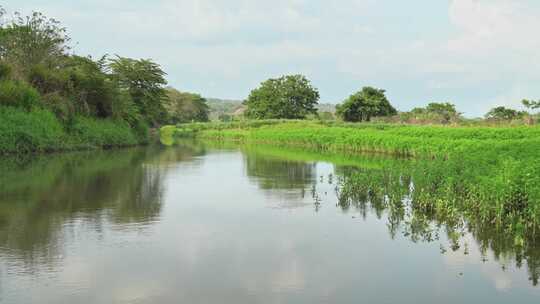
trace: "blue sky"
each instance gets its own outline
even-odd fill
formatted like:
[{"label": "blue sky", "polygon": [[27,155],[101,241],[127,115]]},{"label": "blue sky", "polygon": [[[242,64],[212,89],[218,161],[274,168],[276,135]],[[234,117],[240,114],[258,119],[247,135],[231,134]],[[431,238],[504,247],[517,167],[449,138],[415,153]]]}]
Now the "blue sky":
[{"label": "blue sky", "polygon": [[208,97],[243,99],[264,79],[291,73],[301,73],[308,76],[321,93],[321,102],[337,103],[367,84],[386,89],[391,102],[402,111],[434,101],[451,101],[468,116],[479,116],[498,104],[519,108],[519,101],[524,98],[540,99],[540,36],[536,32],[540,25],[540,0],[342,0],[338,2],[311,0],[199,0],[195,1],[173,0],[144,1],[140,0],[91,1],[43,0],[4,0],[1,5],[10,12],[19,11],[26,13],[38,10],[61,21],[67,27],[75,45],[74,51],[80,55],[90,54],[97,57],[107,53],[139,58],[151,58],[162,64],[168,75],[168,82],[178,89],[197,92]]}]

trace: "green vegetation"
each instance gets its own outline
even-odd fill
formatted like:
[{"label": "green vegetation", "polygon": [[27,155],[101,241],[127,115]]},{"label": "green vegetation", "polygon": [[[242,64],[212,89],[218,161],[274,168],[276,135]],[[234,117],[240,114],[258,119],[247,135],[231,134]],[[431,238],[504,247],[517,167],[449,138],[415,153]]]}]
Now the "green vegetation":
[{"label": "green vegetation", "polygon": [[410,123],[419,122],[433,122],[442,124],[455,123],[459,122],[462,118],[460,113],[458,112],[454,104],[446,102],[447,103],[430,103],[424,108],[415,108],[409,112],[402,113],[402,117],[406,121]]},{"label": "green vegetation", "polygon": [[198,138],[216,140],[231,140],[247,143],[266,143],[274,145],[307,147],[322,151],[349,153],[374,152],[415,158],[406,166],[388,167],[381,178],[374,176],[369,184],[364,180],[358,182],[381,195],[390,195],[390,189],[380,182],[409,175],[415,183],[415,204],[427,210],[444,209],[485,224],[490,223],[502,230],[535,232],[540,226],[540,164],[537,160],[540,143],[540,127],[520,127],[508,128],[424,126],[377,124],[352,124],[333,122],[269,121],[245,123],[199,124],[181,125],[179,129],[191,129]]},{"label": "green vegetation", "polygon": [[[438,189],[445,189],[433,181],[449,179],[459,181],[459,176],[453,171],[447,171],[446,161],[383,157],[371,154],[365,155],[324,152],[302,148],[276,147],[272,145],[248,144],[240,146],[245,157],[247,175],[256,177],[255,182],[263,189],[295,189],[299,195],[311,195],[315,212],[321,207],[319,198],[327,195],[317,188],[323,184],[333,185],[338,199],[337,206],[346,212],[351,211],[362,216],[372,213],[381,219],[385,219],[389,234],[393,239],[401,234],[413,242],[439,242],[444,235],[448,238],[448,245],[440,244],[442,254],[447,250],[458,251],[468,254],[470,239],[461,236],[472,235],[480,248],[482,256],[487,256],[487,252],[492,251],[495,259],[506,265],[513,260],[519,268],[526,267],[532,284],[536,286],[540,280],[540,237],[536,232],[528,233],[518,227],[504,228],[494,222],[486,221],[482,214],[477,214],[459,201],[454,202],[455,197],[436,197],[441,194]],[[329,176],[318,175],[313,168],[315,163],[320,161],[329,162],[335,167]]]},{"label": "green vegetation", "polygon": [[269,79],[262,83],[259,88],[252,91],[245,103],[247,107],[246,115],[250,118],[259,119],[303,119],[309,114],[317,114],[316,105],[319,99],[319,93],[311,84],[309,80],[303,75],[291,75],[282,77],[275,79]]},{"label": "green vegetation", "polygon": [[524,99],[523,101],[522,99],[522,104],[526,107],[533,110],[540,109],[540,101],[537,101]]},{"label": "green vegetation", "polygon": [[492,109],[486,114],[486,118],[488,119],[499,120],[511,120],[521,118],[527,115],[527,112],[523,111],[519,111],[511,109],[501,106]]},{"label": "green vegetation", "polygon": [[[70,39],[59,22],[36,12],[26,17],[17,14],[11,19],[7,18],[4,10],[0,10],[0,44],[0,141],[0,153],[40,152],[75,149],[134,145],[149,142],[148,129],[166,123],[175,123],[185,121],[206,121],[207,109],[202,99],[190,94],[189,100],[203,106],[188,120],[184,117],[191,115],[185,104],[180,108],[177,100],[169,101],[166,88],[165,73],[158,64],[146,59],[134,59],[117,56],[113,58],[103,57],[97,60],[72,54],[69,45]],[[171,103],[177,107],[167,111]]]},{"label": "green vegetation", "polygon": [[397,114],[396,110],[389,102],[385,95],[385,91],[383,90],[370,87],[364,87],[362,90],[352,95],[340,105],[338,106],[336,111],[337,115],[345,121],[352,122],[370,121],[374,117],[380,117],[389,116]]},{"label": "green vegetation", "polygon": [[196,121],[205,122],[209,120],[209,108],[206,99],[202,98],[199,94],[180,92],[173,88],[168,88],[167,91],[168,98],[165,106],[170,117],[170,122],[174,124],[179,123],[193,122]]}]

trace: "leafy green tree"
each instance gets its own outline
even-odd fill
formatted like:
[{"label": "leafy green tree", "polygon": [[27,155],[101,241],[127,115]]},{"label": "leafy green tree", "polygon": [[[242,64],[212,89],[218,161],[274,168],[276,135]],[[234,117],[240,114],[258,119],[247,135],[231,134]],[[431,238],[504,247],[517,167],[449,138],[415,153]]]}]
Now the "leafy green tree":
[{"label": "leafy green tree", "polygon": [[540,109],[540,100],[538,101],[524,99],[523,101],[522,99],[522,104],[528,108],[533,110]]},{"label": "leafy green tree", "polygon": [[[22,17],[19,13],[15,13],[15,17],[4,23],[0,23],[0,61],[7,63],[14,67],[15,76],[22,78],[27,75],[28,71],[34,66],[38,64],[42,64],[50,68],[55,67],[58,61],[65,56],[69,48],[68,44],[70,40],[66,33],[66,29],[60,26],[60,23],[54,19],[45,17],[44,15],[38,12],[34,12],[31,16]],[[0,8],[0,21],[6,12]]]},{"label": "leafy green tree", "polygon": [[524,117],[527,113],[523,111],[519,111],[512,109],[507,108],[503,106],[499,106],[492,109],[485,115],[487,119],[500,120],[509,120],[516,119]]},{"label": "leafy green tree", "polygon": [[369,87],[364,87],[362,90],[352,95],[341,104],[336,107],[336,114],[345,121],[354,122],[369,121],[374,117],[391,116],[397,114],[396,110],[390,103],[385,95],[385,90]]},{"label": "leafy green tree", "polygon": [[140,114],[151,124],[159,124],[167,120],[164,104],[167,97],[166,91],[164,87],[168,82],[164,78],[166,74],[158,64],[150,60],[142,59],[139,60],[117,56],[116,58],[111,60],[109,66],[112,73],[112,79],[116,82],[120,89],[125,90],[129,93]]},{"label": "leafy green tree", "polygon": [[247,107],[246,114],[247,117],[257,119],[303,119],[309,114],[317,114],[316,105],[320,97],[317,89],[313,87],[308,79],[302,75],[289,75],[274,79],[269,79],[265,81],[257,88],[252,91],[247,99],[244,103]]},{"label": "leafy green tree", "polygon": [[450,122],[452,119],[461,115],[456,109],[455,105],[451,103],[446,102],[444,103],[439,103],[434,102],[427,104],[429,105],[425,108],[428,113],[432,113],[440,115],[446,122]]},{"label": "leafy green tree", "polygon": [[439,123],[446,124],[460,119],[462,114],[458,112],[454,104],[447,102],[443,103],[431,102],[425,108],[418,107],[413,109],[409,112],[400,113],[401,119],[403,121],[414,123],[422,122],[425,123]]},{"label": "leafy green tree", "polygon": [[60,102],[62,98],[67,99],[71,104],[72,114],[76,114],[104,118],[113,116],[113,104],[118,100],[119,90],[118,86],[114,83],[106,73],[105,68],[101,60],[96,62],[88,57],[82,57],[73,55],[63,58],[61,65],[54,69],[50,69],[42,64],[35,65],[31,70],[28,77],[31,84],[40,91],[43,96],[45,101],[50,100],[49,96],[56,96],[51,99]]},{"label": "leafy green tree", "polygon": [[209,120],[209,108],[206,100],[198,94],[182,92],[172,88],[167,88],[167,94],[168,98],[166,106],[170,122],[175,123],[183,123],[195,121],[201,122],[205,122]]}]

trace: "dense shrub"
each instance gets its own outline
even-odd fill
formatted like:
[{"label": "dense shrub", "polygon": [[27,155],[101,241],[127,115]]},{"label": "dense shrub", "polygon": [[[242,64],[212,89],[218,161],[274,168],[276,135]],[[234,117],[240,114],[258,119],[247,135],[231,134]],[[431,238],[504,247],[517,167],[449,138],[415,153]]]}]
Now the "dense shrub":
[{"label": "dense shrub", "polygon": [[41,98],[44,105],[49,109],[56,115],[58,119],[64,123],[68,123],[74,116],[74,110],[73,103],[67,98],[63,96],[56,92],[44,95]]},{"label": "dense shrub", "polygon": [[139,143],[137,136],[135,133],[126,122],[107,119],[96,119],[85,117],[76,117],[70,129],[73,139],[80,144],[98,146],[98,147],[125,146],[134,145]]},{"label": "dense shrub", "polygon": [[38,92],[33,88],[27,84],[23,82],[7,80],[2,80],[4,81],[0,81],[0,106],[10,106],[17,107],[29,110],[33,107],[36,107],[40,105],[40,96]]},{"label": "dense shrub", "polygon": [[41,109],[35,109],[29,112],[24,110],[11,107],[0,107],[0,153],[16,153],[36,151],[41,152],[62,149],[65,145],[66,134],[63,127],[52,112]]},{"label": "dense shrub", "polygon": [[0,61],[0,80],[4,80],[9,78],[11,76],[12,70],[11,66],[10,66],[5,63],[1,63]]}]

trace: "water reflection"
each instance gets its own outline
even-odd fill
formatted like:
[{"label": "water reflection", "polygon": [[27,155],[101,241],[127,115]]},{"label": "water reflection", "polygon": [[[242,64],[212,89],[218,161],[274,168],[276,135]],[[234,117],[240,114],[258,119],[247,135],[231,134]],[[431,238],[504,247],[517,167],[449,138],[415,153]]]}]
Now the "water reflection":
[{"label": "water reflection", "polygon": [[[0,162],[0,297],[0,301],[16,302],[129,303],[215,303],[219,302],[242,303],[353,303],[362,300],[371,303],[463,302],[469,294],[491,303],[526,302],[539,295],[533,287],[538,281],[540,250],[529,240],[525,246],[516,246],[516,236],[444,211],[427,209],[417,202],[415,188],[428,186],[429,179],[417,179],[404,160],[317,153],[295,149],[244,146],[186,141],[180,146],[165,149],[155,147],[99,152],[74,153]],[[391,289],[391,293],[381,293],[381,286]],[[494,290],[485,282],[494,282]]]},{"label": "water reflection", "polygon": [[[385,222],[391,239],[402,236],[413,242],[440,243],[440,253],[458,252],[469,256],[472,246],[479,251],[479,262],[487,262],[489,256],[498,261],[504,271],[511,262],[518,269],[525,267],[529,275],[529,279],[534,286],[539,285],[540,273],[540,235],[517,235],[516,232],[506,231],[494,225],[475,220],[450,208],[442,209],[425,208],[421,203],[417,202],[417,189],[435,189],[437,181],[430,179],[427,173],[435,167],[439,170],[445,170],[442,165],[389,158],[371,155],[357,156],[338,156],[287,148],[275,148],[263,146],[244,146],[243,150],[248,176],[259,185],[261,189],[284,190],[288,191],[269,191],[269,195],[285,194],[290,207],[301,207],[307,193],[315,210],[319,210],[329,192],[334,192],[337,201],[336,205],[345,213],[351,213],[364,219],[372,215]],[[321,170],[321,161],[333,163],[332,169]],[[527,238],[525,243],[519,242],[520,238]]]},{"label": "water reflection", "polygon": [[244,149],[243,154],[246,174],[267,196],[275,198],[281,202],[278,208],[298,208],[306,205],[303,200],[306,195],[310,194],[317,177],[316,172],[316,163],[298,161],[290,160],[286,160],[266,155],[258,149]]},{"label": "water reflection", "polygon": [[63,256],[64,243],[70,232],[70,227],[82,223],[86,227],[101,233],[106,225],[113,225],[119,229],[142,229],[159,220],[164,189],[164,176],[166,172],[163,167],[168,164],[191,159],[198,154],[204,154],[200,150],[186,149],[177,150],[152,147],[128,149],[119,151],[82,152],[33,157],[20,159],[13,158],[0,161],[0,238],[0,256],[14,256],[17,262],[24,262],[28,271],[33,271],[32,265],[53,264]]}]

